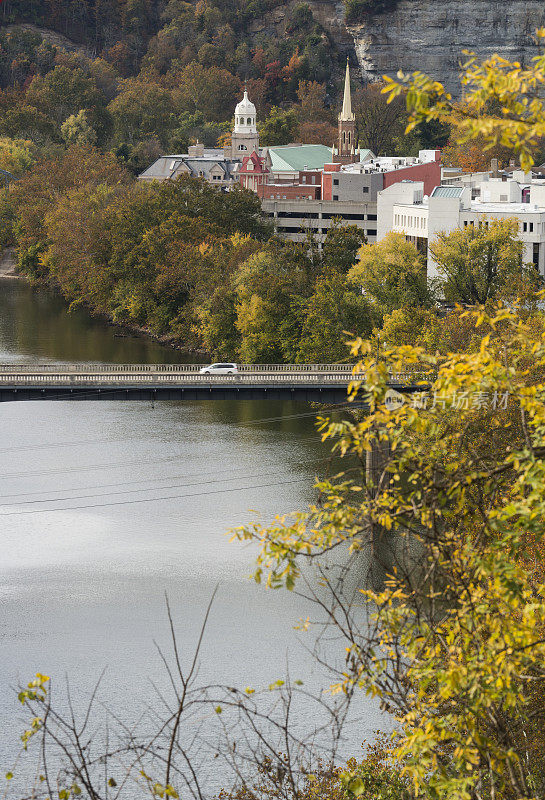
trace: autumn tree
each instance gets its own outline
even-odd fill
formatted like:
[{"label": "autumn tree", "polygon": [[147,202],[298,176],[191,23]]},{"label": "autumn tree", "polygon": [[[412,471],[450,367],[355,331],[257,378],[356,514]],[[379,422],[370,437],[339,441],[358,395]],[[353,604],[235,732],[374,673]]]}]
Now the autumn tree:
[{"label": "autumn tree", "polygon": [[204,67],[196,62],[185,67],[176,77],[176,83],[179,88],[180,98],[180,109],[191,111],[200,111],[208,121],[222,121],[231,118],[235,106],[238,101],[240,93],[240,82],[238,78],[220,67]]},{"label": "autumn tree", "polygon": [[108,224],[114,207],[120,200],[120,193],[126,190],[126,186],[85,183],[62,194],[46,215],[44,223],[47,248],[41,258],[43,268],[73,305],[84,302],[89,307],[96,310],[103,310],[108,307],[113,287],[107,268],[110,246],[108,232]]},{"label": "autumn tree", "polygon": [[237,315],[236,326],[241,335],[239,348],[240,360],[249,363],[282,363],[285,359],[285,353],[293,341],[293,328],[299,325],[299,315],[294,312],[294,304],[304,285],[306,276],[291,265],[287,258],[281,264],[273,252],[265,250],[252,256],[237,272],[234,279],[234,285],[237,297],[236,310]]},{"label": "autumn tree", "polygon": [[430,251],[442,281],[442,290],[447,300],[468,304],[482,304],[500,295],[512,295],[522,288],[522,283],[529,283],[534,289],[538,288],[539,277],[533,267],[523,263],[523,244],[518,235],[519,222],[515,219],[498,219],[487,221],[478,226],[471,225],[449,233],[439,232],[430,246]]},{"label": "autumn tree", "polygon": [[[257,540],[261,548],[255,577],[271,586],[292,589],[303,584],[327,617],[328,642],[337,634],[344,664],[334,680],[334,690],[349,695],[362,691],[379,698],[384,709],[392,712],[394,729],[389,752],[392,763],[400,763],[417,797],[472,798],[542,797],[545,771],[542,723],[545,713],[545,643],[545,588],[539,575],[526,569],[527,560],[537,555],[535,546],[545,538],[543,447],[545,420],[542,379],[545,362],[543,323],[536,325],[503,306],[465,314],[479,339],[476,349],[442,356],[409,346],[382,348],[378,359],[373,341],[353,340],[351,356],[359,358],[351,398],[364,394],[369,403],[368,415],[320,425],[325,439],[335,442],[336,452],[348,457],[347,470],[331,480],[318,481],[321,504],[264,526],[257,523],[235,531],[241,541]],[[392,375],[419,370],[423,391],[397,405],[387,403]],[[366,796],[356,770],[344,772],[347,790]],[[308,588],[309,561],[313,563],[321,582],[318,592]],[[361,581],[362,565],[374,562],[375,573]],[[376,461],[365,460],[368,452],[383,454]]]},{"label": "autumn tree", "polygon": [[37,155],[36,148],[32,141],[28,141],[16,139],[11,139],[7,137],[0,137],[0,168],[5,170],[18,178],[35,164]]},{"label": "autumn tree", "polygon": [[408,242],[403,235],[391,232],[376,244],[364,245],[359,252],[359,262],[350,270],[349,278],[353,284],[358,285],[369,298],[375,311],[379,318],[397,308],[431,306],[434,301],[434,286],[427,281],[426,265],[423,257],[412,243]]},{"label": "autumn tree", "polygon": [[10,107],[0,115],[0,134],[15,139],[21,139],[30,140],[39,146],[43,146],[59,139],[58,127],[50,117],[31,106],[22,104]]},{"label": "autumn tree", "polygon": [[95,187],[101,184],[114,186],[127,184],[130,180],[129,175],[119,164],[112,154],[104,154],[87,147],[71,147],[62,155],[40,161],[23,178],[12,185],[10,193],[17,212],[17,240],[20,258],[27,250],[34,249],[33,269],[39,269],[37,251],[43,250],[47,244],[44,223],[47,214],[52,211],[59,196],[68,191],[85,185]]},{"label": "autumn tree", "polygon": [[301,306],[302,328],[296,359],[300,363],[334,363],[347,361],[349,357],[347,342],[351,335],[356,333],[363,337],[370,335],[372,328],[372,313],[368,301],[355,286],[347,281],[346,276],[341,273],[330,273],[318,279],[312,296]]},{"label": "autumn tree", "polygon": [[388,104],[384,97],[381,84],[374,83],[357,90],[354,94],[353,107],[356,118],[360,147],[370,149],[375,155],[379,156],[391,154],[395,148],[395,140],[401,136],[405,127],[407,115],[404,102],[400,99]]}]

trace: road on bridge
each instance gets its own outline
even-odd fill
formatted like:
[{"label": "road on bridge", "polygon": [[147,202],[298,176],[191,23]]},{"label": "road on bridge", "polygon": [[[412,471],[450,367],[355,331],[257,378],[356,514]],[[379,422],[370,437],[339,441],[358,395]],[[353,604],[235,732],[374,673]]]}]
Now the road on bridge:
[{"label": "road on bridge", "polygon": [[[232,396],[259,397],[289,395],[298,399],[328,402],[339,402],[345,399],[347,388],[353,377],[351,364],[240,365],[236,375],[213,375],[200,373],[201,365],[187,365],[169,364],[164,365],[70,364],[0,364],[0,401],[51,399],[61,400],[80,399],[115,399],[134,400],[167,399],[171,400],[194,399],[205,396]],[[396,388],[413,388],[421,373],[393,374],[391,384]]]}]

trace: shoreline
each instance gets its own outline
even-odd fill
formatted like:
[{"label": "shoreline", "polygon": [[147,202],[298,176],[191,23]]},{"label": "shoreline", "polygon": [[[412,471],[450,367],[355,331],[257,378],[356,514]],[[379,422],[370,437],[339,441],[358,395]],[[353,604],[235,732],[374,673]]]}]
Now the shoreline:
[{"label": "shoreline", "polygon": [[14,248],[6,248],[0,256],[0,278],[3,278],[11,280],[27,280],[24,276],[16,272],[16,263],[14,253],[15,253]]},{"label": "shoreline", "polygon": [[[118,338],[139,338],[152,340],[163,346],[179,352],[186,353],[191,356],[200,356],[204,359],[202,363],[208,363],[211,355],[203,351],[188,348],[174,342],[167,336],[160,336],[147,329],[134,324],[117,322],[105,313],[95,311],[82,302],[80,306],[93,318],[101,321],[106,325],[119,331]],[[46,289],[54,293],[61,298],[68,308],[70,304],[54,284],[47,282],[32,281],[24,274],[16,272],[15,248],[6,248],[0,255],[0,279],[21,281],[32,287]]]}]

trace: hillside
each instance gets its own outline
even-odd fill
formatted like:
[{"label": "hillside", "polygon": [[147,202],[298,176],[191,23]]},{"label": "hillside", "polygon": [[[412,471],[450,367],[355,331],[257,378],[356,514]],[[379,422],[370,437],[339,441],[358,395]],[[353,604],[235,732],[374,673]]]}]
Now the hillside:
[{"label": "hillside", "polygon": [[455,0],[447,5],[443,0],[284,0],[74,0],[68,4],[59,0],[5,0],[0,6],[0,166],[18,176],[39,159],[72,144],[92,145],[113,154],[136,175],[164,152],[183,152],[196,140],[208,147],[222,146],[229,138],[235,106],[245,84],[257,110],[262,145],[280,145],[295,141],[329,144],[335,139],[340,87],[347,55],[353,65],[353,102],[361,146],[379,154],[415,155],[420,148],[444,147],[450,132],[442,126],[424,126],[404,136],[406,117],[402,101],[386,108],[384,96],[372,84],[384,74],[421,69],[444,81],[455,94],[458,88],[458,61],[463,48],[473,48],[483,56],[499,50],[505,55],[527,61],[532,56],[531,31],[545,21],[541,0],[517,1],[500,6],[490,0]]}]

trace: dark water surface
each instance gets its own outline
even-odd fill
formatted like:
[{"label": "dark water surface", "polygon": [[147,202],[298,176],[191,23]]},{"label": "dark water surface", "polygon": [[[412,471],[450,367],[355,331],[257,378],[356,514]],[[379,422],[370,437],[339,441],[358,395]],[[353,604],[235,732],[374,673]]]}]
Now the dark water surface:
[{"label": "dark water surface", "polygon": [[[284,674],[288,661],[292,677],[313,675],[312,661],[298,641],[292,624],[311,613],[305,602],[292,593],[267,591],[248,580],[256,550],[228,542],[227,529],[254,519],[253,509],[264,519],[302,507],[316,497],[311,485],[327,454],[316,435],[307,405],[276,401],[207,401],[197,403],[89,402],[29,402],[0,404],[0,545],[0,774],[10,769],[23,725],[12,688],[43,671],[59,682],[68,674],[76,697],[84,698],[105,666],[102,695],[121,716],[133,714],[135,703],[153,698],[150,679],[159,680],[163,670],[152,640],[169,645],[164,593],[168,592],[182,649],[193,646],[208,601],[217,583],[219,588],[203,650],[203,677],[241,687],[267,684]],[[0,362],[36,360],[138,362],[170,362],[183,360],[183,355],[139,338],[116,338],[114,329],[81,313],[68,314],[61,300],[13,281],[0,281]],[[359,736],[361,741],[380,725],[380,715],[370,703]]]}]

